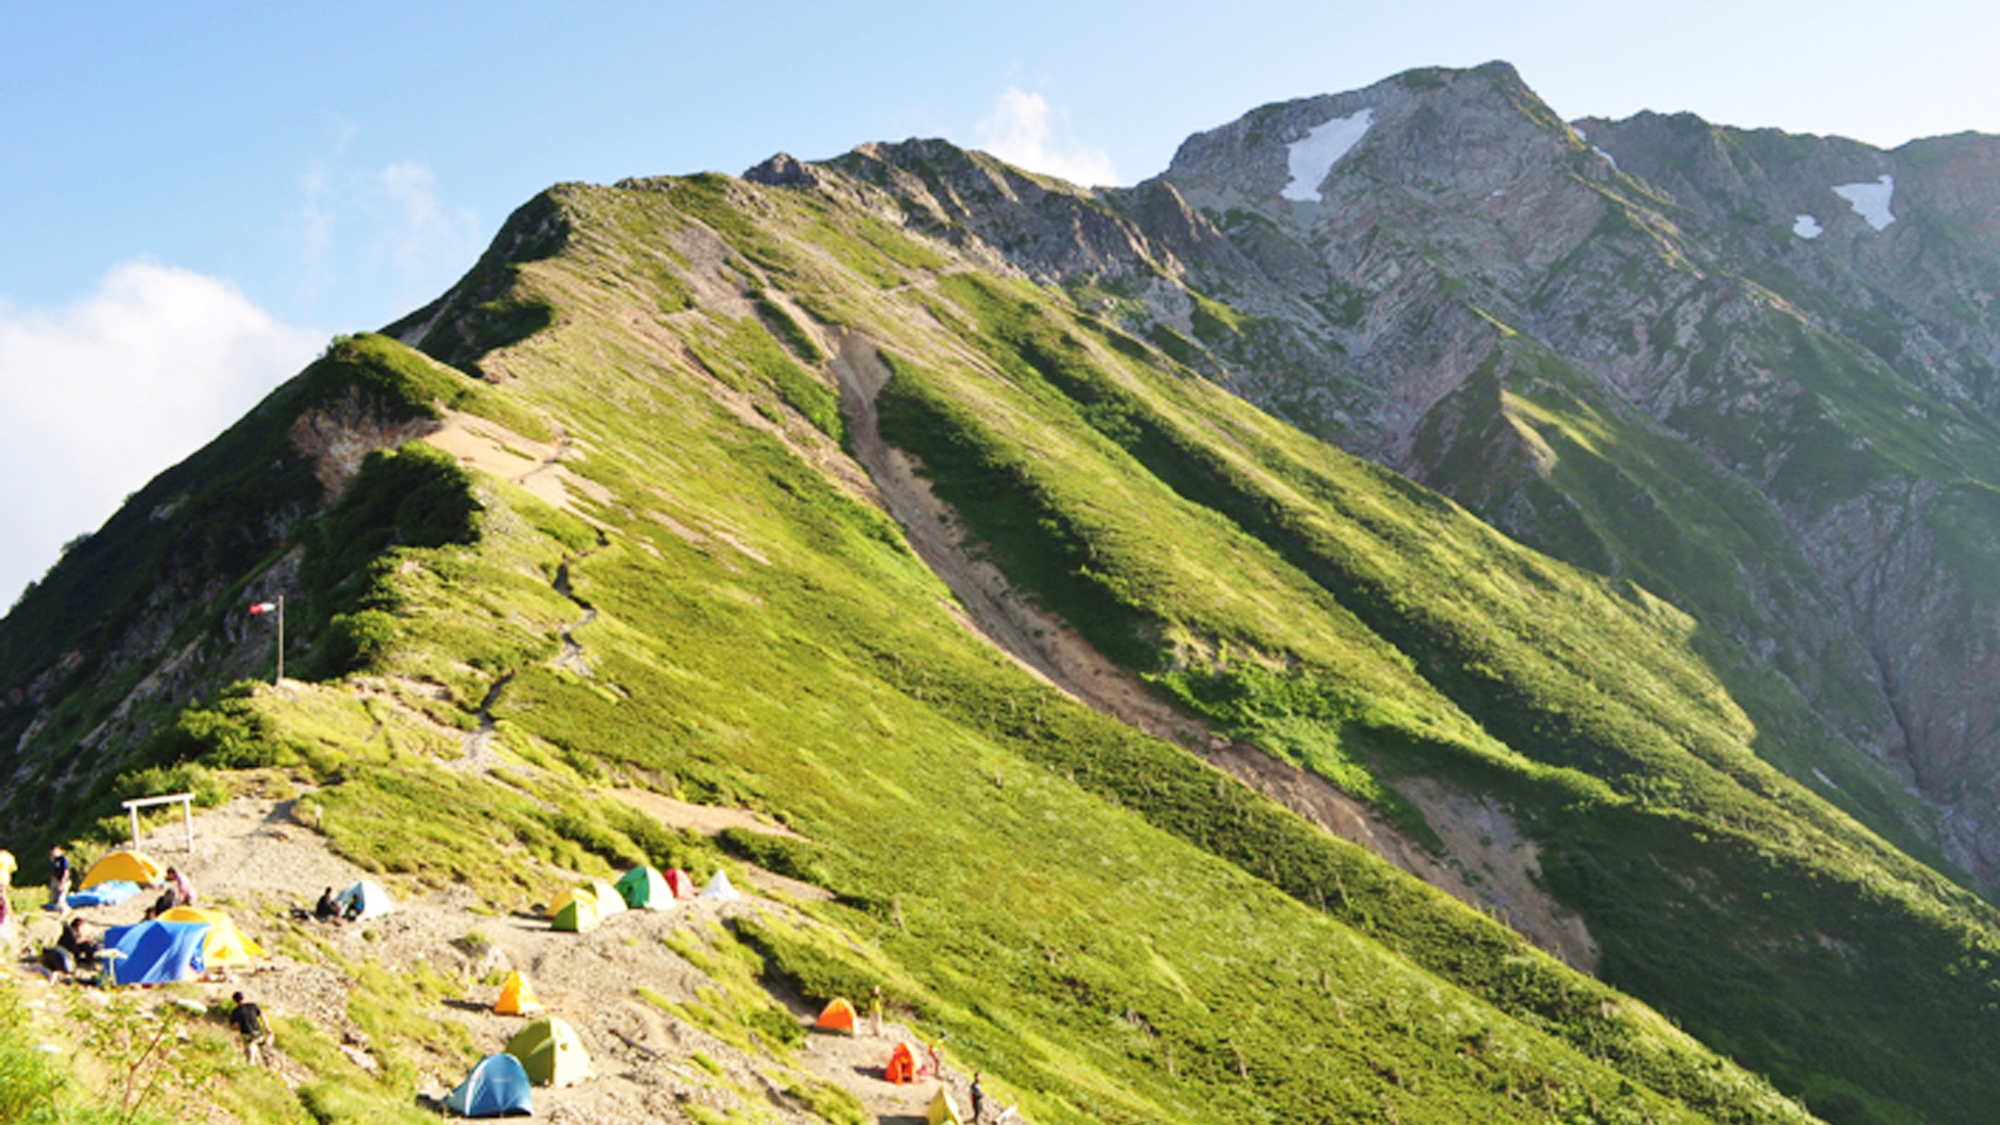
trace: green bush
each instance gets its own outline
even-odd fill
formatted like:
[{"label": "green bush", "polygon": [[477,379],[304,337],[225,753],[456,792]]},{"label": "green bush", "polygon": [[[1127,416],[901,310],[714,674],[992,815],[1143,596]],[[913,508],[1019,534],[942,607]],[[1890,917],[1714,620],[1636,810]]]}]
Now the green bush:
[{"label": "green bush", "polygon": [[216,807],[228,802],[232,792],[225,781],[197,762],[183,762],[172,766],[158,766],[120,775],[113,787],[118,800],[123,800],[185,792],[194,794],[194,804],[204,808]]},{"label": "green bush", "polygon": [[350,614],[334,614],[316,648],[314,661],[315,679],[330,679],[353,672],[369,669],[390,649],[397,636],[396,620],[391,614],[373,608]]},{"label": "green bush", "polygon": [[829,878],[819,859],[819,848],[809,841],[732,826],[722,831],[717,838],[724,850],[732,855],[784,876],[820,886],[827,886]]}]

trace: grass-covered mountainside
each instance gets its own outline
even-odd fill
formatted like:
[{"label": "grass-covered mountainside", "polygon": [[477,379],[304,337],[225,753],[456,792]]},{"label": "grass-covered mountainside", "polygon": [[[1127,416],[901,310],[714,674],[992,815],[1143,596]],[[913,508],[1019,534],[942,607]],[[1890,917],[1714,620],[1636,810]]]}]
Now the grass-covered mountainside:
[{"label": "grass-covered mountainside", "polygon": [[[0,742],[8,823],[40,826],[16,853],[75,836],[116,837],[118,798],[189,785],[212,799],[279,770],[337,853],[415,888],[461,884],[502,912],[544,897],[552,868],[597,872],[703,849],[608,796],[621,785],[765,812],[804,842],[734,841],[749,860],[831,891],[806,928],[753,921],[732,932],[769,976],[813,1000],[880,982],[1039,1121],[1980,1121],[2000,1096],[2000,914],[1942,870],[1924,813],[1860,743],[1833,687],[1875,682],[1837,637],[1822,668],[1756,645],[1756,622],[1810,618],[1835,602],[1782,503],[1618,397],[1447,269],[1478,247],[1425,251],[1382,233],[1356,260],[1422,290],[1393,310],[1355,283],[1299,291],[1287,321],[1281,283],[1322,276],[1296,231],[1246,205],[1228,213],[1223,159],[1125,192],[1087,193],[933,141],[806,164],[779,157],[741,180],[715,175],[555,187],[521,209],[459,286],[383,334],[347,338],[210,446],[145,489],[0,620]],[[1326,779],[1456,876],[1470,908],[1270,800],[1217,765],[1261,759]],[[1520,545],[1442,495],[1274,418],[1245,395],[1342,437],[1372,408],[1475,502],[1533,526],[1548,555]],[[1506,927],[1483,834],[1512,833],[1538,864],[1530,890],[1589,933],[1576,969]],[[346,1120],[410,1100],[403,1070],[366,1078],[367,1098],[326,1097],[336,1066],[301,1101],[237,1099],[239,1118]],[[1586,185],[1601,228],[1676,246],[1662,219],[1632,217],[1645,184],[1592,172],[1582,149],[1554,182]],[[1373,128],[1410,106],[1425,126],[1489,74],[1408,76]],[[1439,359],[1464,369],[1420,412],[1360,376]],[[272,636],[241,607],[283,594],[289,605],[286,682],[264,686]],[[1239,129],[1245,176],[1302,129],[1269,113]],[[1409,238],[1423,201],[1353,189],[1348,201]],[[1567,138],[1522,88],[1504,110]]]},{"label": "grass-covered mountainside", "polygon": [[[1512,536],[1587,569],[1635,580],[1704,622],[1697,646],[1756,724],[1759,754],[1905,846],[1961,869],[1984,887],[2000,882],[2000,755],[1991,652],[2000,644],[2000,571],[1991,498],[2000,478],[2000,343],[1991,296],[2000,279],[1995,139],[1970,135],[1916,141],[1889,152],[1846,140],[1717,127],[1687,114],[1565,124],[1503,63],[1470,71],[1413,71],[1360,91],[1267,106],[1186,142],[1169,170],[1132,197],[1172,185],[1205,221],[1175,226],[1128,202],[1110,201],[1180,258],[1174,285],[1129,287],[1114,317],[1132,332],[1183,330],[1245,396],[1315,433],[1445,491]],[[1292,145],[1320,124],[1367,114],[1368,130],[1339,160],[1290,183]],[[1235,310],[1217,317],[1183,289]]]}]

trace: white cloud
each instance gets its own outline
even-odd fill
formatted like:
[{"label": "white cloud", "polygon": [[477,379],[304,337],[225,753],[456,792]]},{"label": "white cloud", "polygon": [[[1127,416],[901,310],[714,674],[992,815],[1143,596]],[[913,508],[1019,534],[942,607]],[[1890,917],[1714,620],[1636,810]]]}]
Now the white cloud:
[{"label": "white cloud", "polygon": [[342,144],[328,161],[315,162],[299,179],[303,200],[291,221],[304,268],[302,282],[310,292],[368,287],[406,303],[427,301],[469,267],[483,248],[477,214],[447,205],[433,170],[418,161],[402,161],[369,171],[345,160]]},{"label": "white cloud", "polygon": [[324,347],[323,335],[277,322],[225,280],[139,260],[114,267],[94,292],[60,309],[17,309],[0,302],[0,505],[0,606],[53,564],[63,543],[102,524],[128,494],[208,441]]},{"label": "white cloud", "polygon": [[1029,170],[1059,177],[1084,186],[1111,185],[1120,182],[1110,158],[1103,150],[1086,146],[1067,136],[1058,138],[1057,132],[1068,133],[1067,111],[1053,109],[1044,96],[1009,86],[997,99],[993,112],[979,123],[976,146],[1003,160]]}]

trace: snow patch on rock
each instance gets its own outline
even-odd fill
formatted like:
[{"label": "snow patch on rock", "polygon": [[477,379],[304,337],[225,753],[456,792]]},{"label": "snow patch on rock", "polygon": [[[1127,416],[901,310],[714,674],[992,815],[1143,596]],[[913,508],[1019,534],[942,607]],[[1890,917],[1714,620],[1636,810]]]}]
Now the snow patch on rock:
[{"label": "snow patch on rock", "polygon": [[1281,191],[1282,198],[1302,202],[1320,202],[1323,198],[1318,188],[1336,163],[1362,139],[1372,124],[1373,109],[1363,109],[1352,115],[1328,121],[1310,130],[1305,137],[1288,145],[1288,164],[1291,180]]},{"label": "snow patch on rock", "polygon": [[1883,174],[1874,183],[1862,182],[1834,186],[1831,191],[1847,200],[1852,210],[1878,232],[1897,220],[1891,211],[1894,183],[1892,175]]},{"label": "snow patch on rock", "polygon": [[1808,240],[1815,239],[1823,233],[1823,229],[1814,215],[1801,213],[1796,216],[1792,231],[1797,237]]}]

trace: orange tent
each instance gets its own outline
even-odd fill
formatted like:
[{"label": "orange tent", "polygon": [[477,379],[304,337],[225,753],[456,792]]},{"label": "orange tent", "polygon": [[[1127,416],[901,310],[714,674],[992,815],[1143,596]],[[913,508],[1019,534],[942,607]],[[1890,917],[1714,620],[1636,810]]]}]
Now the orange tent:
[{"label": "orange tent", "polygon": [[511,971],[505,979],[498,1000],[493,1009],[496,1014],[515,1014],[524,1015],[539,1011],[544,1007],[537,999],[526,976],[518,971]]},{"label": "orange tent", "polygon": [[893,1050],[885,1070],[884,1080],[891,1083],[908,1084],[915,1081],[916,1067],[914,1056],[906,1043],[899,1042]]},{"label": "orange tent", "polygon": [[672,868],[665,873],[663,878],[676,899],[690,900],[697,897],[697,889],[687,872],[679,868]]},{"label": "orange tent", "polygon": [[851,1001],[837,997],[828,1003],[815,1024],[817,1028],[830,1031],[838,1031],[853,1035],[856,1030],[856,1013]]}]

